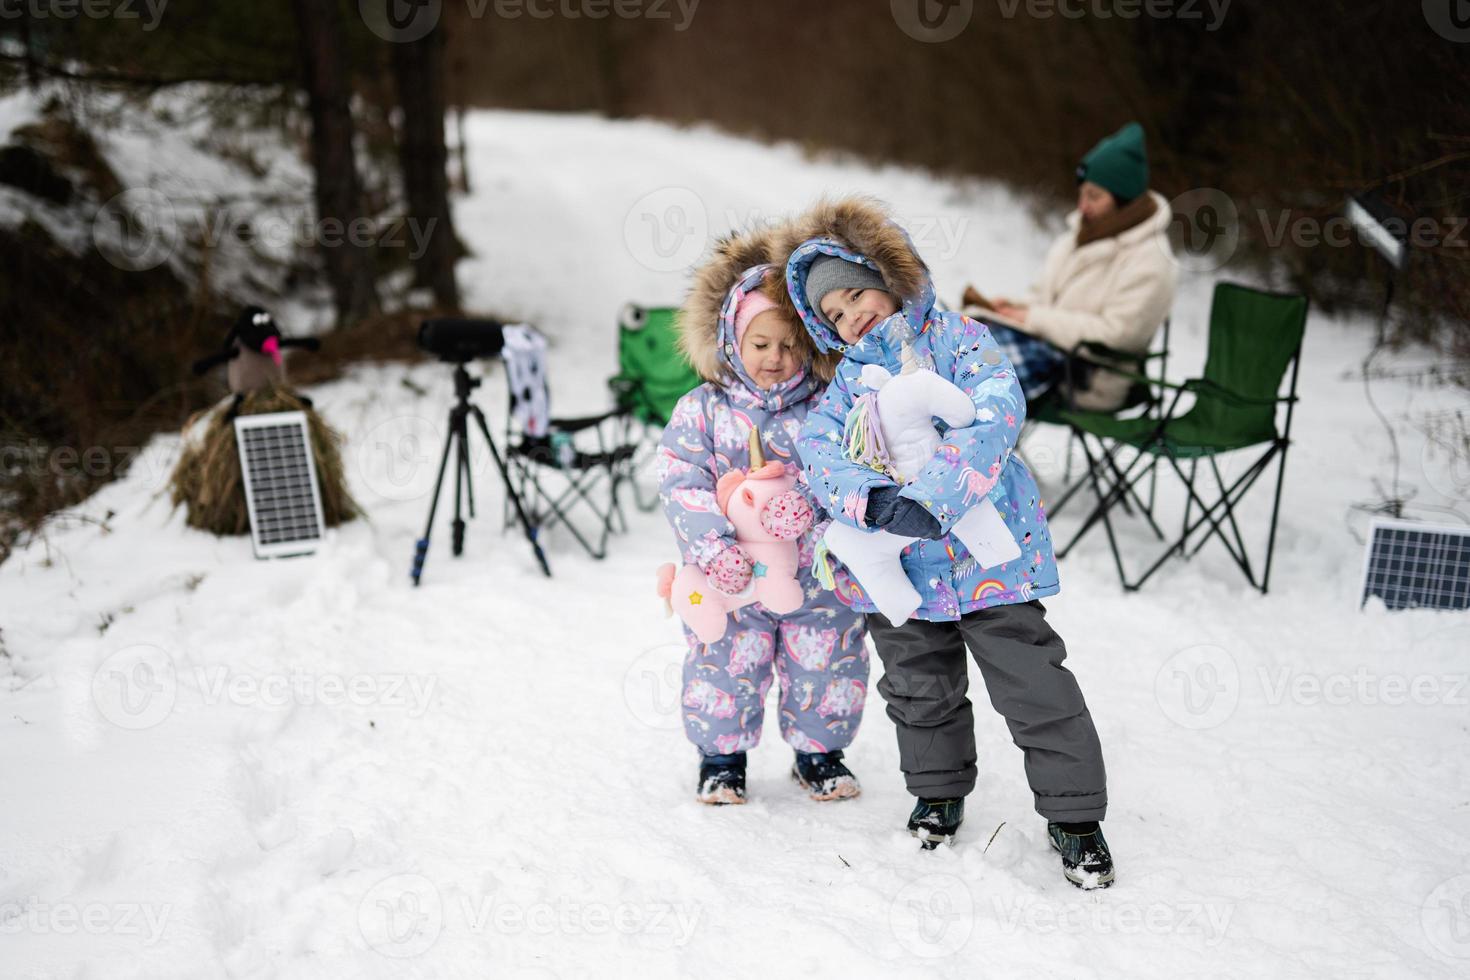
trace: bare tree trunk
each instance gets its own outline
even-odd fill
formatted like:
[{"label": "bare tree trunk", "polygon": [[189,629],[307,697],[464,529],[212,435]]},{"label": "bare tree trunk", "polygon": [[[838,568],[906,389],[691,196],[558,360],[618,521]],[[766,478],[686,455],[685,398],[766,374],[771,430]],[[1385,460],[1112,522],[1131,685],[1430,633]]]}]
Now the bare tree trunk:
[{"label": "bare tree trunk", "polygon": [[350,84],[347,57],[343,42],[345,31],[336,0],[293,0],[312,122],[311,153],[315,176],[315,198],[321,251],[332,290],[339,324],[352,322],[378,311],[379,305],[375,287],[373,246],[364,241],[361,186],[355,163],[353,143],[354,127],[350,110]]},{"label": "bare tree trunk", "polygon": [[418,223],[419,235],[426,236],[422,253],[415,258],[416,283],[431,287],[438,307],[458,310],[460,301],[454,270],[460,251],[448,198],[447,153],[444,122],[447,105],[445,87],[444,28],[440,25],[418,40],[391,43],[393,70],[402,117],[398,146],[409,220]]},{"label": "bare tree trunk", "polygon": [[466,119],[467,111],[462,101],[455,109],[457,140],[457,152],[459,163],[459,183],[458,190],[465,195],[470,194],[470,181],[468,167],[467,148]]},{"label": "bare tree trunk", "polygon": [[39,88],[40,80],[33,42],[31,26],[31,14],[27,12],[22,14],[21,21],[21,32],[25,66],[28,86],[33,91]]},{"label": "bare tree trunk", "polygon": [[[468,168],[466,130],[467,101],[465,79],[465,58],[462,52],[450,58],[450,66],[446,76],[448,88],[448,99],[452,107],[456,134],[455,155],[457,159],[457,179],[451,182],[452,189],[463,195],[470,194],[470,180]],[[450,49],[446,43],[446,55]]]}]

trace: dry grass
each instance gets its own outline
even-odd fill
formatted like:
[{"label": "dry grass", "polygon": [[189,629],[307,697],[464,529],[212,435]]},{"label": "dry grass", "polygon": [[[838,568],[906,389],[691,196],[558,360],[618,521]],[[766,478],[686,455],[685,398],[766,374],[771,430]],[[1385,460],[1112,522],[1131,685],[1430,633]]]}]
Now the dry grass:
[{"label": "dry grass", "polygon": [[[249,531],[249,521],[233,422],[226,419],[228,402],[195,414],[185,425],[183,449],[170,479],[172,502],[186,507],[186,522],[193,527],[220,535],[242,535]],[[307,417],[326,526],[336,526],[362,513],[348,492],[340,453],[341,437],[289,389],[269,388],[247,395],[238,414],[247,415],[303,410]],[[203,425],[202,434],[194,430]]]}]

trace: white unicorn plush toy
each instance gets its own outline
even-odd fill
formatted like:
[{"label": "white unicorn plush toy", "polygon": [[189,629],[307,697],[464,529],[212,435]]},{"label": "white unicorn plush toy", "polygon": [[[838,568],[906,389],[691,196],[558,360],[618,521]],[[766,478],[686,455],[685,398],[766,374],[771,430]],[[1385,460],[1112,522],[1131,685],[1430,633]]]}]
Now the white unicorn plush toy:
[{"label": "white unicorn plush toy", "polygon": [[[860,380],[871,391],[860,397],[847,418],[846,439],[848,457],[891,475],[900,486],[910,484],[930,461],[942,441],[933,421],[937,417],[953,429],[972,425],[976,413],[973,401],[957,386],[918,364],[908,341],[903,342],[901,374],[895,376],[878,364],[863,367]],[[901,566],[900,553],[919,538],[899,536],[881,529],[863,531],[834,519],[823,536],[824,547],[844,563],[883,615],[895,626],[907,621],[923,602]],[[981,497],[950,530],[983,569],[1021,557],[1020,547],[988,497]]]}]

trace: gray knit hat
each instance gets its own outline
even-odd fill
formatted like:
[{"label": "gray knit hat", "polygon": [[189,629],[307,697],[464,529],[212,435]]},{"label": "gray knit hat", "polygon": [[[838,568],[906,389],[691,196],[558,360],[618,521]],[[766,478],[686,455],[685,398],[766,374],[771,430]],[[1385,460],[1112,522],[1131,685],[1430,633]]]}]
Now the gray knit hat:
[{"label": "gray knit hat", "polygon": [[834,255],[821,254],[808,267],[805,283],[805,295],[810,308],[826,325],[835,329],[835,326],[821,310],[820,301],[829,291],[853,288],[872,288],[889,291],[880,274],[865,265],[853,262]]}]

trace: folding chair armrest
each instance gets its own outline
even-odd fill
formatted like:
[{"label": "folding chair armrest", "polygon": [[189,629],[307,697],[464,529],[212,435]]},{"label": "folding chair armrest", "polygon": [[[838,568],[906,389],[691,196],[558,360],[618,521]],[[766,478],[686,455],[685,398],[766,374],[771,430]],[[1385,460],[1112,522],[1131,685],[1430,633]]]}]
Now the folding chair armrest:
[{"label": "folding chair armrest", "polygon": [[[1146,388],[1161,383],[1141,373],[1150,355],[1138,354],[1118,350],[1100,342],[1083,340],[1078,342],[1068,351],[1064,364],[1064,382],[1065,400],[1068,408],[1077,409],[1074,398],[1077,387],[1079,367],[1088,372],[1103,371],[1128,379],[1135,384],[1143,384]],[[1136,369],[1130,371],[1118,365],[1120,361],[1129,364]],[[1082,357],[1087,353],[1094,357]]]},{"label": "folding chair armrest", "polygon": [[599,415],[569,418],[554,418],[550,420],[551,428],[568,433],[573,433],[594,427],[610,419],[615,418],[623,414],[622,410],[614,410]]},{"label": "folding chair armrest", "polygon": [[1097,362],[1090,362],[1089,367],[1094,370],[1100,370],[1126,378],[1136,382],[1152,386],[1158,386],[1168,388],[1178,387],[1158,379],[1148,377],[1135,371],[1128,371],[1113,365]]},{"label": "folding chair armrest", "polygon": [[1197,395],[1207,395],[1236,405],[1249,406],[1263,406],[1298,401],[1297,396],[1291,395],[1265,399],[1241,395],[1207,379],[1198,378],[1186,380],[1180,387]]},{"label": "folding chair armrest", "polygon": [[[1069,358],[1084,354],[1093,354],[1110,360],[1088,361],[1089,367],[1095,370],[1100,369],[1138,381],[1154,384],[1161,384],[1159,380],[1144,377],[1140,372],[1149,360],[1167,356],[1165,351],[1137,353],[1121,351],[1096,341],[1080,341],[1069,351]],[[1135,363],[1140,371],[1129,371],[1117,365],[1119,361]]]},{"label": "folding chair armrest", "polygon": [[1089,353],[1109,358],[1115,361],[1136,361],[1141,367],[1146,361],[1167,357],[1167,350],[1152,350],[1136,353],[1117,349],[1097,341],[1087,341],[1083,340],[1074,345],[1068,353],[1074,357],[1080,354]]},{"label": "folding chair armrest", "polygon": [[1116,361],[1141,361],[1147,359],[1146,355],[1122,351],[1097,341],[1089,341],[1083,340],[1074,345],[1068,354],[1075,356],[1082,354],[1093,354],[1109,358]]}]

